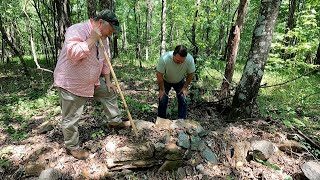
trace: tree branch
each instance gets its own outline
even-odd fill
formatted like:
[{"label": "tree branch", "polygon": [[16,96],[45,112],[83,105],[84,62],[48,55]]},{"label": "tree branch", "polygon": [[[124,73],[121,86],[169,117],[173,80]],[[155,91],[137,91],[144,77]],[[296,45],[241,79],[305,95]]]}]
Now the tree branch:
[{"label": "tree branch", "polygon": [[309,72],[297,77],[290,80],[286,81],[285,82],[273,85],[271,85],[267,86],[267,83],[260,86],[260,88],[266,88],[280,86],[296,80],[308,75],[317,71],[319,71],[320,67],[319,65],[319,67]]}]

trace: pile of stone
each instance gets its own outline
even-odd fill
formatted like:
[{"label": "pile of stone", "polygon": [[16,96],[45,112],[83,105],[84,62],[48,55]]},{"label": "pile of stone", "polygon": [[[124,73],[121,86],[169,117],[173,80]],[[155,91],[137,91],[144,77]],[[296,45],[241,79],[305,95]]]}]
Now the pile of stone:
[{"label": "pile of stone", "polygon": [[108,141],[106,149],[109,154],[107,161],[107,165],[110,170],[117,170],[131,168],[135,168],[148,167],[156,165],[160,165],[159,171],[166,171],[175,170],[182,166],[186,160],[189,160],[195,153],[199,153],[204,160],[213,164],[217,164],[218,162],[217,156],[202,138],[207,135],[207,131],[196,121],[190,120],[173,120],[158,118],[155,123],[143,121],[142,120],[134,121],[139,132],[148,130],[151,131],[160,130],[166,133],[162,133],[158,139],[160,141],[149,140],[146,137],[146,141],[142,143],[138,143],[126,144],[125,146],[118,148],[109,148],[112,147],[117,147],[117,145],[109,142]]}]

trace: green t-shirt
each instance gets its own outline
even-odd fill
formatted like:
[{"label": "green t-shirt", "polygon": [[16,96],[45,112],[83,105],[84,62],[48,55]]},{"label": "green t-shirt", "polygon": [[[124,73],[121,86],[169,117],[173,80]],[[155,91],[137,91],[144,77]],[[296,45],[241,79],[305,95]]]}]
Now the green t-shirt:
[{"label": "green t-shirt", "polygon": [[195,72],[195,66],[193,57],[188,53],[186,59],[182,64],[178,64],[173,61],[173,51],[170,51],[165,53],[160,57],[156,70],[159,72],[164,74],[164,80],[169,83],[177,83],[184,79],[187,74],[190,74]]}]

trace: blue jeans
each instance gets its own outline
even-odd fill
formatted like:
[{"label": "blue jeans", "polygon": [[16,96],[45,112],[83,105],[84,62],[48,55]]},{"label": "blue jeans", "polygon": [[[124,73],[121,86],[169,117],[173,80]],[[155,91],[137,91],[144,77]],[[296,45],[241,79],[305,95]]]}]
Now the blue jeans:
[{"label": "blue jeans", "polygon": [[186,119],[187,113],[187,104],[185,95],[181,92],[180,92],[185,82],[184,80],[179,81],[181,82],[175,83],[169,83],[165,81],[164,82],[165,93],[167,93],[160,99],[159,97],[158,116],[158,117],[165,118],[167,117],[166,111],[168,103],[168,96],[170,89],[171,91],[172,86],[176,92],[176,94],[178,101],[178,119]]}]

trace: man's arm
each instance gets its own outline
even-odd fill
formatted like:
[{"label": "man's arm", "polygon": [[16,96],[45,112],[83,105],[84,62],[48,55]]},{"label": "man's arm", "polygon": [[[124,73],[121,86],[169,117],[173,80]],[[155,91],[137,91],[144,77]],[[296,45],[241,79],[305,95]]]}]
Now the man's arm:
[{"label": "man's arm", "polygon": [[163,74],[157,71],[156,75],[157,77],[158,84],[160,89],[159,92],[159,96],[157,96],[161,99],[163,96],[164,94],[165,96],[165,92],[164,83]]},{"label": "man's arm", "polygon": [[157,71],[157,73],[156,74],[158,83],[160,90],[164,90],[164,83],[163,74]]},{"label": "man's arm", "polygon": [[182,87],[181,91],[185,96],[187,96],[187,89],[193,78],[193,74],[195,73],[192,73],[188,74],[186,78],[186,82],[184,84],[183,89]]},{"label": "man's arm", "polygon": [[110,73],[106,74],[103,75],[105,79],[106,85],[107,88],[110,93],[111,88],[114,92],[118,92],[116,90],[116,88],[112,83],[110,79]]}]

